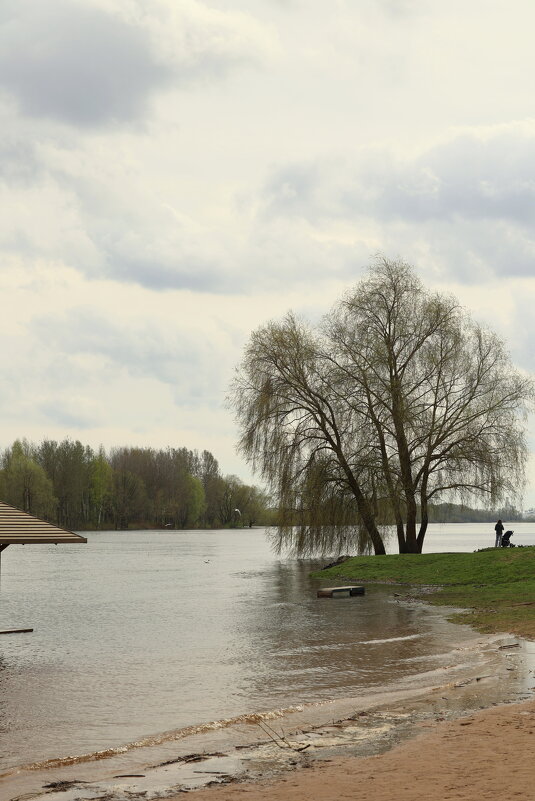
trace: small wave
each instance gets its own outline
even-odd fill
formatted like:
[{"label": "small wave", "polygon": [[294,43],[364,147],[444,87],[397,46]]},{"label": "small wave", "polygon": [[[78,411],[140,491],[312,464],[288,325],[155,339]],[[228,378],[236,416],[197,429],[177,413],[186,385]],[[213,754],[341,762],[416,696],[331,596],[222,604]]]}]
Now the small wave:
[{"label": "small wave", "polygon": [[346,650],[348,649],[348,643],[335,643],[333,644],[326,644],[311,646],[304,646],[300,645],[296,647],[278,651],[277,653],[278,657],[287,657],[300,656],[305,653],[316,653]]},{"label": "small wave", "polygon": [[440,661],[444,663],[444,665],[448,665],[455,661],[458,657],[460,649],[454,649],[447,652],[432,654],[425,654],[404,658],[403,663],[408,664],[423,662],[429,662]]},{"label": "small wave", "polygon": [[380,644],[405,641],[418,639],[425,635],[419,634],[410,635],[383,639],[376,639],[364,641],[360,641],[360,645],[376,644]]},{"label": "small wave", "polygon": [[263,712],[245,714],[234,717],[168,731],[154,735],[120,746],[110,748],[87,754],[53,758],[20,766],[0,774],[1,779],[24,770],[33,771],[48,769],[52,769],[108,759],[140,748],[155,746],[182,739],[189,736],[219,729],[227,728],[237,724],[253,724],[282,717],[287,714],[303,711],[304,705],[296,705]]}]

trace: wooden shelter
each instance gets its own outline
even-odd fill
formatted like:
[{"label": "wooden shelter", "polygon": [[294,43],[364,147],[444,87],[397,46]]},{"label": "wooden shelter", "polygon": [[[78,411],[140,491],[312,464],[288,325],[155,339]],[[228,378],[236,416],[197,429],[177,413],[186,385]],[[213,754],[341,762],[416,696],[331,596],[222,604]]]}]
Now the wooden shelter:
[{"label": "wooden shelter", "polygon": [[87,543],[85,538],[70,531],[54,525],[0,501],[0,553],[11,544],[50,543],[54,544],[71,543]]}]

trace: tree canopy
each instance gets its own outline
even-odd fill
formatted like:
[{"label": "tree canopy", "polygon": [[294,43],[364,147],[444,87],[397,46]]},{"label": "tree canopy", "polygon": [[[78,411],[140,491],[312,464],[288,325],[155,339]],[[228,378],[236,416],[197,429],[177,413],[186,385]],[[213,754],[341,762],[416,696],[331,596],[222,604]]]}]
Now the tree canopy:
[{"label": "tree canopy", "polygon": [[279,504],[278,546],[289,546],[301,554],[347,549],[349,543],[360,552],[385,553],[385,534],[394,526],[400,552],[421,553],[429,518],[429,503],[456,499],[486,501],[490,506],[516,498],[522,489],[527,455],[523,419],[534,398],[533,381],[513,366],[501,339],[474,321],[453,297],[428,291],[408,264],[381,258],[370,268],[367,276],[348,291],[318,325],[309,325],[291,313],[254,331],[246,348],[230,392],[240,431],[240,450],[271,488]]},{"label": "tree canopy", "polygon": [[209,528],[260,524],[269,522],[268,499],[264,492],[255,487],[246,485],[235,476],[222,476],[217,459],[208,451],[198,452],[184,448],[116,447],[108,455],[102,446],[96,453],[91,447],[69,439],[58,441],[45,439],[37,445],[18,440],[0,454],[0,497],[5,501],[30,513],[71,529],[113,528],[126,529],[130,527],[187,529],[205,527]]}]

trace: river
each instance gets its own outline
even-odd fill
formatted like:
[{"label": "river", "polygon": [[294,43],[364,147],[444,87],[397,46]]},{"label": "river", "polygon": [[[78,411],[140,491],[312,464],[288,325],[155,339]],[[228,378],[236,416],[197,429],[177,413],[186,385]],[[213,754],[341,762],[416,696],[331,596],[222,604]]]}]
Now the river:
[{"label": "river", "polygon": [[[3,635],[0,642],[0,769],[75,755],[82,755],[165,737],[170,732],[215,721],[369,692],[394,680],[432,670],[451,659],[451,650],[474,634],[466,627],[449,624],[438,608],[397,603],[392,588],[368,585],[365,596],[331,601],[315,597],[318,584],[308,574],[326,561],[279,558],[272,551],[263,529],[223,531],[151,531],[87,533],[87,545],[10,546],[2,555],[0,594],[0,629],[33,628],[33,634]],[[468,551],[492,544],[493,526],[488,524],[431,525],[426,542],[426,551]],[[519,544],[535,542],[531,524],[516,524],[514,540]]]}]

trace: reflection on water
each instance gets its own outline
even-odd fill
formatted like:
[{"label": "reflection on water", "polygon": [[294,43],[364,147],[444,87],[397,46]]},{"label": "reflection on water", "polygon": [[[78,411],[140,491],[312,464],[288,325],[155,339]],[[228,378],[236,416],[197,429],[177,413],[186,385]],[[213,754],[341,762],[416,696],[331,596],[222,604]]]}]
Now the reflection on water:
[{"label": "reflection on water", "polygon": [[435,612],[421,612],[392,602],[392,590],[368,585],[366,596],[343,599],[319,599],[315,597],[318,584],[309,579],[310,564],[275,564],[268,575],[257,577],[255,590],[257,603],[251,605],[247,598],[242,599],[241,624],[247,664],[257,664],[255,675],[245,677],[248,693],[252,687],[260,705],[282,705],[289,697],[304,702],[339,695],[364,685],[371,687],[389,682],[415,669],[404,660],[426,655],[431,665],[434,654],[444,652],[443,627],[439,629],[441,636],[438,642]]},{"label": "reflection on water", "polygon": [[395,603],[391,589],[369,586],[364,597],[319,600],[309,572],[320,564],[312,561],[280,560],[273,555],[262,531],[197,532],[104,532],[89,534],[87,546],[13,546],[2,555],[2,585],[0,595],[0,629],[34,627],[34,633],[1,637],[0,646],[0,767],[95,751],[138,740],[147,735],[247,713],[349,695],[436,666],[465,630],[443,622],[439,611]]}]

